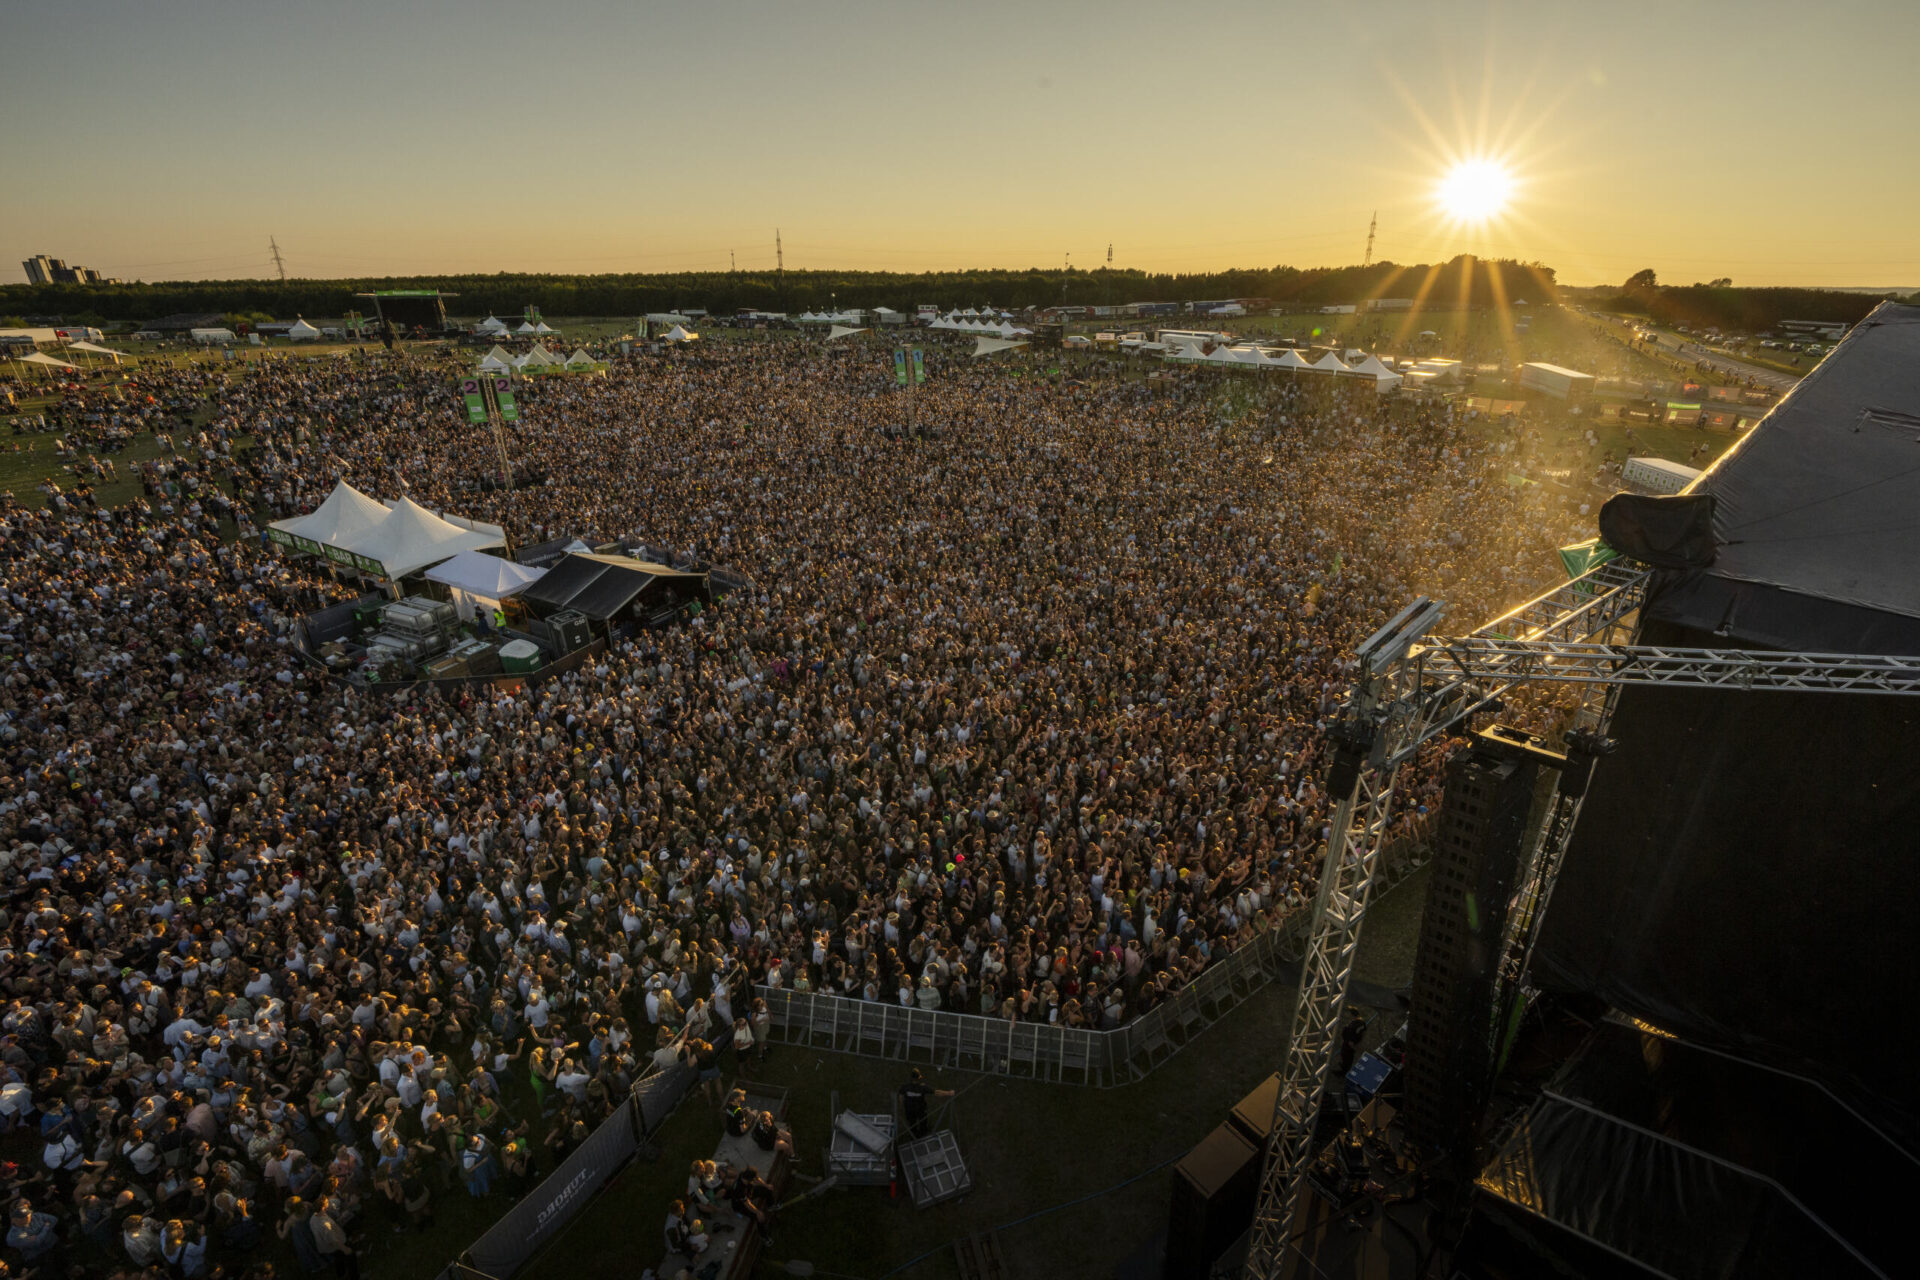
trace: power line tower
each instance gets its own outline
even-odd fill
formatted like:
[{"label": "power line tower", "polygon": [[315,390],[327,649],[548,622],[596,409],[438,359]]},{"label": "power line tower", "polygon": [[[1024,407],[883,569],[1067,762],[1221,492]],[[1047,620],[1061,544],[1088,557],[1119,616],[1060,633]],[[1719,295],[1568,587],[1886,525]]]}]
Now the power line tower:
[{"label": "power line tower", "polygon": [[1367,239],[1363,265],[1370,266],[1373,254],[1377,224],[1377,209],[1371,217]]},{"label": "power line tower", "polygon": [[276,239],[270,235],[270,244],[271,256],[277,267],[280,281],[284,283],[287,277],[284,263],[281,253],[278,248]]}]

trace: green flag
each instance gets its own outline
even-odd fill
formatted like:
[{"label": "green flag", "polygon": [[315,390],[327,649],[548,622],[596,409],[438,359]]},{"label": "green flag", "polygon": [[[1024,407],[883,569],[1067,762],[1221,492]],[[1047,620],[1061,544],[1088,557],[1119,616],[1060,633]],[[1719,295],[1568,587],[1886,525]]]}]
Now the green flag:
[{"label": "green flag", "polygon": [[478,380],[470,378],[461,381],[461,390],[470,423],[480,423],[486,421],[486,412],[483,398]]},{"label": "green flag", "polygon": [[897,384],[903,387],[907,385],[907,357],[904,349],[895,349],[894,356],[895,377]]},{"label": "green flag", "polygon": [[505,376],[497,376],[495,380],[495,398],[502,420],[508,422],[517,421],[518,415],[510,379]]},{"label": "green flag", "polygon": [[914,376],[915,384],[923,384],[926,380],[923,351],[919,348],[913,348],[911,352]]}]

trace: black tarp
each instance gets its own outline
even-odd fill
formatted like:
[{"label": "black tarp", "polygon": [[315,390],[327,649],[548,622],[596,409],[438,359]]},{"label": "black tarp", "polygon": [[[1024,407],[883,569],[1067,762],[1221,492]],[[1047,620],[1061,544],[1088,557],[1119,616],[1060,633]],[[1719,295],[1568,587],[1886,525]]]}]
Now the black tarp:
[{"label": "black tarp", "polygon": [[1622,492],[1613,496],[1601,507],[1598,522],[1604,544],[1648,565],[1669,569],[1695,569],[1709,566],[1715,558],[1713,523],[1715,504],[1711,494],[1653,496]]},{"label": "black tarp", "polygon": [[568,607],[576,610],[597,621],[605,621],[616,617],[656,581],[656,575],[637,568],[611,567],[573,598]]},{"label": "black tarp", "polygon": [[[1920,1018],[1920,950],[1910,942],[1920,919],[1920,698],[1635,686],[1622,691],[1610,732],[1620,749],[1599,765],[1545,920],[1533,970],[1550,989],[1589,992],[1684,1037],[1799,1070],[1869,1101],[1903,1142],[1920,1150],[1916,1020]],[[1643,644],[1834,653],[1920,653],[1920,308],[1881,306],[1695,487],[1713,495],[1718,555],[1710,568],[1658,573],[1639,636]]]},{"label": "black tarp", "polygon": [[[1812,650],[1804,639],[1819,637],[1822,652],[1920,652],[1920,308],[1884,302],[1693,488],[1691,493],[1712,495],[1717,554],[1711,570],[1663,579],[1653,614],[1667,620],[1776,647]],[[1831,611],[1818,608],[1817,601],[1842,607]]]},{"label": "black tarp", "polygon": [[[1920,737],[1920,698],[1682,688],[1634,687],[1623,690],[1609,731],[1620,747],[1599,764],[1554,892],[1533,967],[1536,979],[1552,990],[1587,992],[1687,1037],[1802,1070],[1879,1101],[1898,1132],[1920,1134],[1915,1115],[1915,1019],[1920,1016],[1920,950],[1912,943],[1920,906],[1920,773],[1912,758]],[[1646,643],[1703,647],[1713,638],[1650,621],[1641,636]]]},{"label": "black tarp", "polygon": [[511,1277],[564,1227],[638,1150],[636,1102],[630,1095],[533,1193],[506,1211],[466,1253],[472,1264],[494,1277]]},{"label": "black tarp", "polygon": [[522,590],[517,597],[522,601],[552,611],[573,607],[572,600],[609,570],[607,564],[583,554],[568,554],[550,568],[543,577]]},{"label": "black tarp", "polygon": [[[1908,1251],[1904,1218],[1887,1213],[1886,1193],[1913,1189],[1916,1166],[1834,1098],[1811,1084],[1630,1026],[1608,1023],[1565,1066],[1516,1126],[1477,1180],[1494,1210],[1516,1211],[1676,1280],[1706,1280],[1723,1276],[1786,1277],[1901,1274]],[[1549,1257],[1565,1251],[1549,1234],[1534,1241]]]}]

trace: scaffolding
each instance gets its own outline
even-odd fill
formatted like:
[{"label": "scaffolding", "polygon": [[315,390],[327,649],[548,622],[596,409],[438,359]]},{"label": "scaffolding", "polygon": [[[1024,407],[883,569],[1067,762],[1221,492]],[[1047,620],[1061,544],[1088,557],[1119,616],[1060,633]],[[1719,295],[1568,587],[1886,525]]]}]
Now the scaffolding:
[{"label": "scaffolding", "polygon": [[1528,846],[1502,942],[1496,1039],[1508,1025],[1552,888],[1577,819],[1594,759],[1611,748],[1605,736],[1620,688],[1627,684],[1908,695],[1920,694],[1920,658],[1643,646],[1631,643],[1653,571],[1616,559],[1551,590],[1463,637],[1427,641],[1445,607],[1422,596],[1359,647],[1359,673],[1333,735],[1336,750],[1328,785],[1337,802],[1306,945],[1300,989],[1254,1216],[1245,1273],[1252,1280],[1280,1278],[1292,1247],[1295,1210],[1314,1147],[1315,1132],[1335,1054],[1355,953],[1392,812],[1396,773],[1424,744],[1479,712],[1496,709],[1507,691],[1531,683],[1564,683],[1585,688],[1566,736],[1570,757],[1542,832]]}]

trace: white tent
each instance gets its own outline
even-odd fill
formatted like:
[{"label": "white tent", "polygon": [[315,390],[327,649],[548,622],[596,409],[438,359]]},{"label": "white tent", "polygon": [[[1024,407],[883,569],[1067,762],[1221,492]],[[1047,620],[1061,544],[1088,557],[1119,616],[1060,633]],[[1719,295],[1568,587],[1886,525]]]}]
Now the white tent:
[{"label": "white tent", "polygon": [[523,322],[524,323],[512,332],[521,335],[531,335],[539,332],[531,322]]},{"label": "white tent", "polygon": [[1280,355],[1270,360],[1269,363],[1275,366],[1294,370],[1307,369],[1312,367],[1298,352],[1292,349],[1281,351]]},{"label": "white tent", "polygon": [[353,539],[364,535],[385,520],[389,513],[385,505],[341,480],[317,509],[305,515],[272,522],[270,528],[319,544],[349,546]]},{"label": "white tent", "polygon": [[1341,361],[1336,353],[1328,351],[1325,356],[1310,366],[1313,370],[1318,371],[1339,373],[1348,371],[1348,367]]},{"label": "white tent", "polygon": [[542,320],[535,325],[534,332],[540,334],[553,333],[557,331],[550,327]]},{"label": "white tent", "polygon": [[545,575],[547,570],[521,565],[501,557],[467,549],[430,569],[424,575],[428,580],[448,586],[453,592],[453,601],[463,620],[470,620],[476,612],[476,601],[489,608],[519,592]]},{"label": "white tent", "polygon": [[75,341],[68,344],[68,350],[111,357],[116,365],[120,362],[121,355],[118,351],[86,341]]},{"label": "white tent", "polygon": [[318,339],[321,335],[319,328],[308,323],[302,318],[298,318],[288,329],[286,335],[290,340],[297,341]]},{"label": "white tent", "polygon": [[512,360],[512,354],[503,347],[496,344],[488,353],[486,358],[505,363]]},{"label": "white tent", "polygon": [[595,362],[591,356],[582,349],[578,349],[568,357],[565,362],[567,366],[582,365],[591,365]]},{"label": "white tent", "polygon": [[381,522],[361,535],[342,543],[348,550],[382,563],[386,576],[397,579],[447,559],[462,551],[504,546],[504,537],[481,529],[464,528],[438,516],[406,497],[396,501]]},{"label": "white tent", "polygon": [[697,340],[699,335],[686,329],[680,325],[675,325],[664,337],[665,341],[680,343]]},{"label": "white tent", "polygon": [[1377,390],[1390,390],[1401,382],[1401,375],[1386,366],[1376,355],[1368,354],[1363,360],[1351,366],[1351,372],[1368,375],[1374,379]]},{"label": "white tent", "polygon": [[562,360],[542,344],[537,343],[527,354],[523,367],[546,367],[562,364]]},{"label": "white tent", "polygon": [[831,327],[828,337],[829,341],[843,337],[868,331],[865,327],[857,328],[836,324]]},{"label": "white tent", "polygon": [[971,355],[975,357],[1026,346],[1025,342],[978,335],[975,339],[974,348]]},{"label": "white tent", "polygon": [[75,369],[79,367],[40,352],[34,352],[19,358],[22,363],[34,364],[65,369]]},{"label": "white tent", "polygon": [[479,332],[494,334],[503,334],[509,331],[508,326],[496,317],[490,316],[475,328]]},{"label": "white tent", "polygon": [[484,372],[508,372],[515,367],[510,361],[499,359],[490,355],[481,360],[477,367],[477,371]]}]

